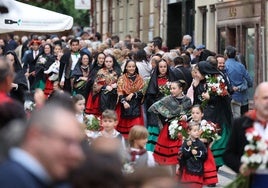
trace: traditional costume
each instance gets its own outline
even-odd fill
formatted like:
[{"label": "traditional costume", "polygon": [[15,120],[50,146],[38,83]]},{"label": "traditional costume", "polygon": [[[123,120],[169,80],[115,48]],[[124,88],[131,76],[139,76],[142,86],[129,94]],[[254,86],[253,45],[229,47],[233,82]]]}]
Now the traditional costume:
[{"label": "traditional costume", "polygon": [[[103,68],[98,71],[93,87],[92,91],[89,94],[86,106],[86,110],[85,112],[89,114],[93,114],[97,116],[100,116],[102,112],[106,109],[111,109],[115,110],[117,101],[117,93],[116,88],[110,91],[106,90],[106,87],[111,85],[117,83],[118,75],[114,70],[108,70],[107,68]],[[105,95],[109,97],[104,98],[103,95]],[[101,101],[104,100],[105,99],[105,101]]]},{"label": "traditional costume", "polygon": [[158,115],[159,121],[159,125],[164,127],[163,128],[159,135],[157,142],[155,146],[154,155],[156,162],[162,165],[171,165],[178,164],[178,153],[179,149],[182,144],[182,139],[172,140],[169,135],[169,129],[168,131],[169,121],[173,118],[178,117],[183,114],[184,114],[190,110],[191,106],[191,99],[183,95],[182,97],[178,98],[171,96],[167,96],[156,102],[149,108],[149,112],[152,112]]},{"label": "traditional costume", "polygon": [[[207,151],[206,147],[202,141],[201,142],[198,138],[194,140],[192,140],[191,139],[192,143],[189,147],[187,143],[189,140],[185,140],[182,145],[181,149],[182,155],[180,161],[180,165],[182,172],[180,182],[181,180],[181,183],[186,185],[186,187],[193,188],[198,188],[198,187],[202,188],[203,184],[204,166],[204,161],[206,160],[207,156]],[[197,152],[196,156],[192,154],[192,149],[195,149]]]},{"label": "traditional costume", "polygon": [[80,59],[76,65],[73,71],[71,76],[74,80],[73,91],[74,94],[80,94],[84,96],[85,98],[87,97],[86,90],[87,81],[79,79],[81,78],[79,77],[87,77],[88,79],[90,70],[90,65],[84,66],[82,64]]},{"label": "traditional costume", "polygon": [[[224,164],[222,157],[224,152],[227,145],[227,142],[229,138],[231,130],[231,125],[232,115],[230,103],[230,96],[228,95],[223,96],[217,95],[210,95],[210,99],[208,100],[206,105],[203,106],[204,110],[204,119],[211,122],[219,124],[221,129],[221,138],[213,142],[211,149],[215,159],[216,164],[218,167]],[[195,87],[193,87],[194,91],[194,104],[198,104],[202,106],[203,101],[202,96],[201,98],[202,94],[208,90],[208,86],[205,78],[199,82],[199,84]],[[210,63],[205,61],[202,61],[197,64],[198,65],[198,69],[203,76],[210,75],[210,76],[215,75],[220,75],[221,73],[214,67]]]},{"label": "traditional costume", "polygon": [[171,70],[168,65],[166,76],[161,75],[160,76],[158,64],[154,69],[153,73],[150,79],[147,90],[145,95],[145,99],[144,101],[147,119],[147,127],[149,134],[148,141],[146,147],[147,151],[154,151],[154,149],[158,136],[160,132],[159,125],[158,127],[157,115],[152,112],[147,111],[151,105],[165,96],[165,94],[161,92],[160,87],[164,87],[167,83],[167,82],[171,82],[174,81],[174,75],[173,75]]},{"label": "traditional costume", "polygon": [[[119,78],[118,82],[118,86],[117,90],[119,99],[119,103],[116,110],[119,118],[119,122],[117,128],[117,129],[127,140],[130,129],[135,125],[139,125],[144,126],[144,119],[141,106],[143,95],[142,91],[144,84],[144,82],[142,78],[139,74],[135,73],[134,75],[129,75],[126,73]],[[132,93],[134,94],[130,101],[126,101],[129,103],[130,107],[131,108],[125,109],[122,103],[127,100],[125,98]]]}]

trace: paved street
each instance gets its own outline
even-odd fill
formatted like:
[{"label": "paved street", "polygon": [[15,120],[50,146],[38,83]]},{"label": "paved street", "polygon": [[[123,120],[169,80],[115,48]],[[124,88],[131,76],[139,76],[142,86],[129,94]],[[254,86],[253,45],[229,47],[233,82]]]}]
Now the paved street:
[{"label": "paved street", "polygon": [[[216,187],[223,187],[227,185],[235,179],[236,175],[236,173],[234,172],[229,168],[225,166],[223,166],[219,169],[218,174],[219,182]],[[208,187],[206,186],[204,186],[204,188]]]}]

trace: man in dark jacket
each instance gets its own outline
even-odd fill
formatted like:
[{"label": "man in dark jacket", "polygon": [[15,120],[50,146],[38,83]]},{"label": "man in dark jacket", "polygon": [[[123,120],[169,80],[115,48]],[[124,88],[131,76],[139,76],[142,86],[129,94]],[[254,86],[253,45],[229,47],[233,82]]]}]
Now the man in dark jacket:
[{"label": "man in dark jacket", "polygon": [[[231,136],[224,155],[224,161],[226,165],[236,172],[247,176],[254,172],[246,164],[241,162],[241,158],[245,151],[244,150],[245,146],[249,143],[249,137],[246,137],[246,133],[253,130],[262,138],[267,142],[268,138],[267,134],[268,128],[267,129],[268,115],[268,82],[261,82],[257,87],[255,91],[254,97],[254,101],[255,109],[248,112],[242,117],[235,119],[233,123]],[[257,169],[256,173],[254,176],[252,184],[257,185],[251,187],[265,187],[267,183],[267,173],[262,173],[264,172]]]}]

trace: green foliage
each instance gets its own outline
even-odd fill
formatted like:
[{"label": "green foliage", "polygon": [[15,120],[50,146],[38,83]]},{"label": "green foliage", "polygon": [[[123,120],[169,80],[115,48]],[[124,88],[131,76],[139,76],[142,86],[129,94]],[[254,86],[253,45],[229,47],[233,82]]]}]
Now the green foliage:
[{"label": "green foliage", "polygon": [[42,8],[60,13],[68,15],[73,17],[74,21],[74,25],[78,25],[84,27],[88,27],[89,25],[89,10],[78,10],[74,8],[74,0],[42,0],[41,2],[37,1],[32,1],[34,0],[29,1],[23,0],[17,0],[24,3],[25,3]]}]

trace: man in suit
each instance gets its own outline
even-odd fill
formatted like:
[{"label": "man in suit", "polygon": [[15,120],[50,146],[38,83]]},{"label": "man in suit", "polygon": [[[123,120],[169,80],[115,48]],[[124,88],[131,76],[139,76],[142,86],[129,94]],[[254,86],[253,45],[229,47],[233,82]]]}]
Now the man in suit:
[{"label": "man in suit", "polygon": [[81,147],[81,143],[83,135],[81,127],[78,123],[74,113],[71,109],[56,104],[48,103],[41,109],[33,113],[26,124],[26,128],[22,135],[24,135],[18,147],[12,147],[9,151],[9,156],[7,160],[0,165],[0,184],[2,188],[40,188],[53,187],[53,185],[59,181],[64,181],[72,170],[76,168],[82,162],[84,155]]},{"label": "man in suit", "polygon": [[268,129],[267,125],[268,119],[268,82],[261,82],[257,87],[255,91],[254,98],[254,103],[255,109],[248,112],[243,116],[234,120],[232,128],[231,136],[224,155],[224,161],[226,165],[236,172],[247,176],[253,173],[255,177],[251,179],[254,181],[252,182],[255,186],[250,187],[264,187],[268,184],[267,179],[268,175],[267,172],[258,170],[256,171],[249,168],[246,164],[241,162],[241,156],[245,153],[244,148],[249,142],[250,137],[246,137],[246,133],[253,130],[258,134],[255,136],[260,135],[260,138],[264,138],[267,144],[268,138]]},{"label": "man in suit", "polygon": [[26,77],[28,78],[30,85],[30,89],[33,90],[34,88],[33,84],[35,79],[35,68],[36,62],[38,58],[38,57],[41,53],[40,52],[39,47],[41,43],[40,41],[35,39],[36,40],[32,40],[29,45],[30,45],[31,49],[29,53],[25,54],[25,56],[22,60],[23,65],[23,69]]}]

